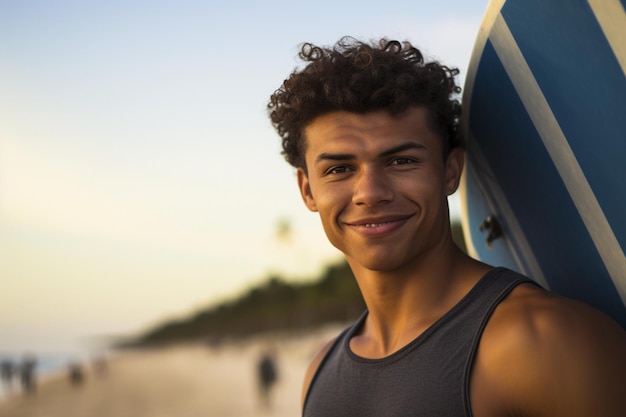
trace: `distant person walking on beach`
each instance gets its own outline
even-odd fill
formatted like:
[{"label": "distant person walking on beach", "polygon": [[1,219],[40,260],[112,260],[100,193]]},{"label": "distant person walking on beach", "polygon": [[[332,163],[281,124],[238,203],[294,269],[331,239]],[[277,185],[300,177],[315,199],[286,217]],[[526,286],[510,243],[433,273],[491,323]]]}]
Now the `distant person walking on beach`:
[{"label": "distant person walking on beach", "polygon": [[68,374],[69,380],[71,385],[75,386],[79,386],[83,384],[85,378],[82,366],[78,362],[73,362],[68,365]]},{"label": "distant person walking on beach", "polygon": [[608,316],[584,304],[546,291],[527,277],[503,267],[495,267],[471,258],[452,241],[448,197],[457,190],[464,167],[464,148],[458,125],[461,118],[460,88],[456,84],[458,70],[424,58],[421,51],[409,43],[384,39],[368,43],[345,37],[330,48],[306,43],[299,49],[304,65],[296,68],[270,98],[268,113],[282,140],[283,154],[296,171],[297,183],[306,207],[319,215],[328,240],[345,255],[368,307],[358,320],[322,349],[310,364],[303,386],[303,417],[464,416],[583,416],[626,417],[626,332]]},{"label": "distant person walking on beach", "polygon": [[272,405],[272,401],[271,397],[272,393],[272,389],[278,378],[278,374],[275,356],[272,352],[266,351],[261,356],[257,364],[257,373],[261,403],[264,407],[269,409]]},{"label": "distant person walking on beach", "polygon": [[11,392],[13,388],[13,379],[15,371],[15,365],[12,360],[7,359],[0,362],[0,376],[2,383],[4,387],[7,392]]},{"label": "distant person walking on beach", "polygon": [[34,394],[36,390],[36,359],[30,355],[26,355],[23,359],[19,369],[20,373],[20,379],[22,387],[23,392],[26,393]]}]

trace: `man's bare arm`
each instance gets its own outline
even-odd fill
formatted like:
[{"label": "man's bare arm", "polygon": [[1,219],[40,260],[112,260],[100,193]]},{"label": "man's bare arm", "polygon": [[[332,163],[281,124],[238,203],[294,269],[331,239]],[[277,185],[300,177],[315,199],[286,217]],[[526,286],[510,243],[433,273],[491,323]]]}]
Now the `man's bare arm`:
[{"label": "man's bare arm", "polygon": [[523,288],[501,305],[486,328],[479,352],[472,381],[478,395],[472,397],[472,406],[476,417],[488,415],[519,415],[539,417],[572,416],[626,416],[626,332],[616,323],[602,313],[581,303],[545,293],[539,290]]}]

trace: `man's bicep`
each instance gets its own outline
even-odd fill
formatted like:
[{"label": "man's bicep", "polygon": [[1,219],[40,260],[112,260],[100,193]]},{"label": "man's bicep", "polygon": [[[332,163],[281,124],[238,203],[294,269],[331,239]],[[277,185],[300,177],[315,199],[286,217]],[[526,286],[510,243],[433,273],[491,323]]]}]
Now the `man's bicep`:
[{"label": "man's bicep", "polygon": [[585,314],[585,319],[579,318],[579,320],[586,320],[579,329],[572,331],[572,339],[565,341],[562,348],[566,362],[561,364],[562,377],[560,382],[566,385],[570,390],[564,399],[571,408],[571,415],[581,415],[626,416],[626,332],[616,323],[597,311],[592,311]]},{"label": "man's bicep", "polygon": [[600,312],[575,302],[565,301],[563,307],[559,306],[538,319],[532,335],[528,335],[528,344],[522,344],[527,349],[525,362],[528,368],[522,376],[524,387],[520,392],[523,396],[518,403],[522,408],[524,403],[529,407],[529,415],[546,416],[562,415],[575,416],[601,415],[606,416],[626,416],[626,396],[623,391],[626,384],[626,334],[622,328]]},{"label": "man's bicep", "polygon": [[472,374],[471,396],[474,415],[521,415],[538,417],[563,415],[574,416],[602,415],[611,416],[626,416],[626,397],[623,393],[623,388],[626,384],[626,332],[618,325],[603,314],[583,304],[529,288],[520,288],[495,311],[483,334]]}]

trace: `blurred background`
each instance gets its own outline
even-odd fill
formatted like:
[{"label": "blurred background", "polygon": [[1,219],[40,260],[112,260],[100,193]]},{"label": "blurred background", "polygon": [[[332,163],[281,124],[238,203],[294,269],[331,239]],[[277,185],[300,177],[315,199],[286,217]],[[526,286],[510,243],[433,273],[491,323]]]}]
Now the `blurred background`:
[{"label": "blurred background", "polygon": [[[111,343],[137,346],[181,340],[200,340],[213,350],[226,337],[256,337],[288,330],[303,340],[330,323],[346,321],[362,311],[358,294],[338,252],[327,242],[316,215],[307,211],[301,202],[293,170],[280,156],[280,142],[266,115],[267,99],[297,65],[298,46],[305,41],[329,46],[346,34],[366,40],[382,37],[410,40],[430,57],[459,68],[462,83],[487,0],[412,1],[384,4],[372,1],[262,2],[232,1],[221,4],[199,1],[0,1],[0,359],[21,362],[26,354],[35,358],[40,375],[67,368],[69,360],[91,360],[111,353]],[[453,219],[460,218],[457,196],[451,198]]]}]

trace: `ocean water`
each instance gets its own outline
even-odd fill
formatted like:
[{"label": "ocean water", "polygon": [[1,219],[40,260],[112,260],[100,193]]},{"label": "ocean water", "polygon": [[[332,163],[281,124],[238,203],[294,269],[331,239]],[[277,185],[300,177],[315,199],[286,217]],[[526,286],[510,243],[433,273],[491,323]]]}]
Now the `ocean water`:
[{"label": "ocean water", "polygon": [[[59,374],[66,372],[68,365],[73,362],[83,362],[85,359],[74,353],[44,353],[40,354],[28,354],[35,362],[35,366],[34,370],[35,382]],[[0,352],[0,363],[10,361],[16,368],[13,373],[13,377],[8,385],[5,380],[0,381],[0,399],[12,394],[22,392],[18,367],[22,365],[25,357],[23,354],[19,354],[8,352]]]}]

